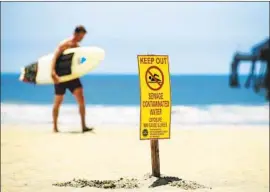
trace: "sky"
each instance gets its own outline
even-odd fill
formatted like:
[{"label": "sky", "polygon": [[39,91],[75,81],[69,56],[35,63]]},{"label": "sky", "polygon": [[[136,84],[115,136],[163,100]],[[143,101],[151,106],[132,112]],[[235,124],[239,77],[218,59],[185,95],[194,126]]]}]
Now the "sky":
[{"label": "sky", "polygon": [[[171,74],[228,74],[234,51],[250,51],[251,47],[269,37],[269,2],[166,2],[68,2],[1,2],[1,72],[19,72],[21,67],[35,61],[40,57],[54,51],[59,42],[72,35],[75,26],[81,24],[85,26],[88,32],[80,46],[99,46],[105,50],[105,60],[92,73],[106,74],[110,73],[125,74],[138,74],[137,54],[169,54],[170,70]],[[243,74],[248,71],[249,65],[243,65],[240,70]]]}]

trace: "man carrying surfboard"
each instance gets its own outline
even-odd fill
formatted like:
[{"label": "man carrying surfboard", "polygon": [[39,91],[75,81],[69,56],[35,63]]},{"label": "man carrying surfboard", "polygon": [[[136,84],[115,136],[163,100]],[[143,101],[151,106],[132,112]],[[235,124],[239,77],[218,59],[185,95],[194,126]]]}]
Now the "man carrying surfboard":
[{"label": "man carrying surfboard", "polygon": [[73,36],[67,39],[66,39],[59,44],[54,54],[54,56],[52,60],[52,71],[51,75],[54,81],[55,95],[53,110],[53,120],[54,126],[53,130],[54,132],[58,132],[58,128],[57,124],[59,109],[61,104],[63,100],[66,89],[69,89],[76,99],[77,102],[79,106],[79,110],[81,118],[82,130],[82,132],[84,132],[92,130],[92,129],[87,127],[85,121],[85,104],[83,92],[83,88],[79,78],[72,80],[67,82],[59,83],[59,76],[57,75],[56,66],[57,60],[66,49],[72,48],[79,47],[79,43],[84,37],[87,32],[83,25],[82,27],[82,25],[76,27],[74,31]]}]

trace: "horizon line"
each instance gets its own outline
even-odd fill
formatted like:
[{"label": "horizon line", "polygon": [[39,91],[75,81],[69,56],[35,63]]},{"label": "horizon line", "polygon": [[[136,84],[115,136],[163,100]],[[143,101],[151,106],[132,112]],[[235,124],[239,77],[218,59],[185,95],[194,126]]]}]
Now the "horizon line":
[{"label": "horizon line", "polygon": [[[170,73],[170,75],[175,76],[210,76],[208,75],[215,76],[228,76],[231,74],[229,73]],[[101,76],[105,75],[108,76],[137,76],[140,74],[138,73],[91,73],[93,74],[88,74],[81,76]],[[18,72],[1,72],[1,76],[4,75],[20,75],[20,73]],[[239,74],[240,76],[244,75],[248,75],[248,73],[242,73],[244,74]]]}]

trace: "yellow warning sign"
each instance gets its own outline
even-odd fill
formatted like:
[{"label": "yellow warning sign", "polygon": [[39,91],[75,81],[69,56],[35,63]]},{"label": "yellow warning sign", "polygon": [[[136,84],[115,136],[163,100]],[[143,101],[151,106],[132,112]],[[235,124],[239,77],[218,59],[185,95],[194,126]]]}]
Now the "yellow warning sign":
[{"label": "yellow warning sign", "polygon": [[138,59],[139,72],[140,82],[140,122],[140,140],[153,139],[170,139],[171,109],[171,89],[170,82],[169,63],[169,59],[168,55],[138,55],[137,59]]}]

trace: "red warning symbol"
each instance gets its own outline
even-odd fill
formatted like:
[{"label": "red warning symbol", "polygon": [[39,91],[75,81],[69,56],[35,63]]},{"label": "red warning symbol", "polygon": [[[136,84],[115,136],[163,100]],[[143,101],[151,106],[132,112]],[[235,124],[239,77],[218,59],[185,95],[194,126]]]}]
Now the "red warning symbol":
[{"label": "red warning symbol", "polygon": [[162,72],[158,67],[154,66],[148,68],[145,74],[145,78],[147,86],[152,90],[156,91],[161,89],[164,83],[164,76]]}]

